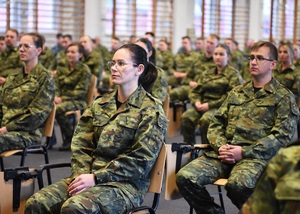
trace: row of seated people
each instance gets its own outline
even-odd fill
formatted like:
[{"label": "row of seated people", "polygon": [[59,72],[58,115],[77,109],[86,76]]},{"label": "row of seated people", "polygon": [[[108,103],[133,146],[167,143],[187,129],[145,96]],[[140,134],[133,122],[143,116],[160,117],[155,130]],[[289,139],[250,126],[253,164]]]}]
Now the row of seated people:
[{"label": "row of seated people", "polygon": [[[207,56],[212,53],[210,58],[205,58],[196,62],[197,68],[201,68],[195,73],[193,69],[188,72],[186,77],[181,80],[181,85],[173,89],[169,92],[171,101],[176,104],[179,101],[186,103],[191,103],[192,107],[187,110],[181,117],[181,130],[185,142],[192,145],[195,144],[195,138],[194,131],[197,126],[200,126],[201,137],[202,143],[208,143],[206,135],[210,120],[215,111],[219,108],[225,99],[229,91],[234,87],[251,80],[251,76],[250,63],[256,58],[252,55],[248,55],[246,65],[243,71],[248,75],[247,79],[243,79],[243,77],[239,71],[230,65],[231,52],[227,45],[223,44],[218,44],[218,40],[215,35],[211,35],[208,39],[206,48]],[[287,88],[292,91],[297,102],[299,101],[300,89],[300,67],[295,63],[293,45],[286,43],[282,43],[278,49],[278,61],[277,65],[274,69],[272,75],[276,79]],[[264,58],[258,57],[257,61],[270,60]],[[193,79],[189,76],[193,72]]]},{"label": "row of seated people", "polygon": [[[95,213],[124,213],[130,209],[141,204],[149,186],[149,173],[157,158],[165,139],[168,122],[162,107],[162,103],[149,94],[157,78],[159,71],[148,59],[147,53],[144,48],[136,44],[129,44],[121,47],[117,50],[108,65],[112,73],[112,83],[118,86],[115,90],[95,100],[84,112],[80,119],[72,140],[72,173],[69,177],[43,189],[32,196],[27,202],[25,213],[73,213],[78,211],[83,214],[88,210]],[[56,86],[72,80],[85,79],[80,86],[80,90],[86,86],[91,73],[86,71],[87,66],[77,61],[81,54],[79,43],[69,45],[67,49],[68,62],[75,68],[84,67],[85,72],[70,78],[66,77],[69,71],[64,72],[59,70],[54,77],[38,61],[43,48],[42,35],[31,33],[21,36],[18,52],[23,65],[8,75],[2,87],[1,104],[1,121],[0,152],[16,148],[21,149],[28,145],[36,143],[41,136],[41,128],[51,109],[56,94],[55,81],[59,82]],[[96,200],[94,193],[98,195]]]},{"label": "row of seated people", "polygon": [[[115,52],[113,59],[109,64],[112,74],[112,82],[119,86],[115,91],[98,99],[86,110],[81,118],[72,141],[72,175],[35,194],[27,203],[26,213],[49,213],[56,209],[68,212],[99,209],[104,213],[123,213],[134,206],[141,204],[149,183],[149,172],[155,161],[165,138],[168,123],[159,100],[152,97],[146,90],[150,92],[159,72],[157,68],[148,62],[149,58],[145,49],[138,45],[131,44],[123,46]],[[294,133],[299,114],[294,95],[271,76],[277,64],[277,48],[269,42],[257,42],[252,48],[250,60],[252,81],[231,90],[219,109],[212,118],[208,132],[208,139],[214,150],[187,165],[177,174],[177,183],[181,193],[193,208],[200,212],[208,213],[212,210],[222,213],[214,203],[207,203],[210,197],[202,186],[231,173],[226,186],[229,196],[239,209],[251,194],[257,179],[269,159],[275,155],[281,147],[288,145]],[[55,93],[54,81],[49,72],[37,62],[43,47],[42,36],[35,34],[25,34],[20,41],[19,47],[20,59],[25,64],[9,75],[3,85],[1,99],[2,121],[1,126],[1,152],[12,148],[18,141],[18,148],[22,149],[27,144],[35,143],[41,127],[51,109]],[[37,135],[28,135],[30,124],[36,124]],[[226,52],[226,46],[218,48],[218,54]],[[96,191],[100,194],[98,199],[91,198]],[[62,193],[63,197],[54,197],[55,193]],[[15,86],[15,93],[11,93]],[[26,83],[32,81],[32,85]],[[62,204],[57,208],[56,204]]]}]

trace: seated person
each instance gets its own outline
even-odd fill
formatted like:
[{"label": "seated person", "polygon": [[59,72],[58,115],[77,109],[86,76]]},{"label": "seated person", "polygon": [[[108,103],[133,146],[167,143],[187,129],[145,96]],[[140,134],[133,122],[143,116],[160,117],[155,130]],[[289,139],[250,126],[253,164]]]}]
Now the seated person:
[{"label": "seated person", "polygon": [[23,66],[11,72],[7,78],[3,86],[0,98],[0,153],[10,150],[23,149],[27,146],[40,143],[43,126],[52,108],[55,90],[54,80],[46,69],[38,62],[38,58],[43,49],[43,43],[41,35],[34,33],[29,33],[22,36],[19,45],[19,54],[20,60],[24,63]]},{"label": "seated person", "polygon": [[229,92],[227,97],[210,122],[207,138],[214,151],[208,151],[203,155],[183,167],[177,174],[177,185],[181,194],[196,211],[198,213],[224,213],[223,209],[213,201],[205,187],[205,185],[213,183],[220,178],[229,178],[225,187],[228,196],[236,207],[240,209],[252,193],[257,180],[270,159],[278,152],[280,148],[288,146],[295,132],[299,114],[294,95],[274,78],[272,78],[272,70],[276,67],[278,55],[277,48],[270,42],[261,41],[254,44],[251,50],[250,63],[250,69],[252,76],[252,81],[236,87]]},{"label": "seated person", "polygon": [[265,170],[259,179],[251,196],[243,206],[239,214],[259,214],[264,213],[281,214],[285,214],[300,213],[300,199],[299,194],[300,188],[299,184],[300,176],[300,145],[300,141],[298,140],[287,148],[284,148],[279,151],[277,155],[270,160]]},{"label": "seated person", "polygon": [[236,69],[228,65],[229,60],[230,56],[230,50],[228,46],[224,44],[218,44],[214,50],[213,58],[214,62],[214,66],[205,71],[201,76],[196,87],[189,94],[189,98],[193,106],[183,113],[181,117],[181,129],[185,142],[191,145],[195,145],[195,129],[198,124],[200,125],[202,143],[208,143],[206,135],[210,120],[217,110],[221,105],[225,99],[229,91],[236,86],[242,84],[243,82],[242,78],[239,73]]},{"label": "seated person", "polygon": [[80,59],[83,55],[84,51],[84,47],[79,43],[71,43],[67,48],[66,56],[67,56],[68,66],[57,66],[57,73],[55,77],[56,86],[55,97],[54,101],[56,105],[56,119],[60,127],[63,139],[63,145],[58,149],[62,151],[70,150],[71,141],[73,134],[74,127],[72,127],[72,121],[68,119],[66,112],[70,111],[81,110],[87,107],[87,94],[92,75],[88,66],[80,61]]},{"label": "seated person", "polygon": [[[75,131],[72,141],[72,175],[37,192],[26,202],[25,214],[34,213],[88,213],[116,213],[125,214],[129,209],[141,205],[150,183],[149,173],[155,163],[164,142],[168,122],[159,101],[149,93],[157,75],[156,67],[147,61],[147,53],[143,48],[135,44],[126,44],[117,50],[108,65],[111,70],[112,80],[114,84],[118,85],[117,89],[98,98],[84,112]],[[145,82],[144,77],[150,81]]]}]

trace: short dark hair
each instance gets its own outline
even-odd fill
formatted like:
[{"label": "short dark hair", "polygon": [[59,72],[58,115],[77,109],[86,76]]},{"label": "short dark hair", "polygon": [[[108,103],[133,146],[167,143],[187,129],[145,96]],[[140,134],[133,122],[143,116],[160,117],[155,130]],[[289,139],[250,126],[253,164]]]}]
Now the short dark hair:
[{"label": "short dark hair", "polygon": [[70,43],[67,47],[67,49],[72,46],[77,46],[78,48],[78,52],[82,54],[86,53],[85,52],[83,45],[79,42],[74,42]]},{"label": "short dark hair", "polygon": [[63,35],[63,38],[68,38],[71,42],[72,40],[72,35],[68,34]]},{"label": "short dark hair", "polygon": [[6,34],[8,31],[11,31],[17,34],[15,35],[18,37],[19,37],[19,33],[17,29],[11,28],[10,28],[6,30]]},{"label": "short dark hair", "polygon": [[257,41],[259,42],[255,42],[251,49],[251,51],[256,51],[262,47],[266,47],[269,48],[269,58],[273,60],[278,60],[278,51],[276,47],[273,43],[266,41]]},{"label": "short dark hair", "polygon": [[150,35],[154,38],[155,38],[155,34],[153,32],[149,32],[149,31],[144,34],[146,35]]},{"label": "short dark hair", "polygon": [[61,33],[57,33],[56,36],[57,39],[64,36],[63,35],[62,33]]}]

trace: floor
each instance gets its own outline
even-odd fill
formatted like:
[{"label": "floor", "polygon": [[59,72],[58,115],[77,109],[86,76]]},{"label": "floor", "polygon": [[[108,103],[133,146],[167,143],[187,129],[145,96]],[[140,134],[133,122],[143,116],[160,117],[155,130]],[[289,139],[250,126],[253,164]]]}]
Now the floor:
[{"label": "floor", "polygon": [[[187,202],[183,198],[175,200],[169,201],[165,200],[164,198],[165,184],[165,180],[163,183],[163,188],[159,206],[157,212],[159,214],[189,214],[189,206]],[[56,135],[58,139],[58,144],[51,150],[49,150],[49,154],[50,162],[53,163],[70,162],[71,152],[62,152],[57,149],[62,143],[59,127],[55,126]],[[37,155],[31,154],[26,157],[25,165],[29,167],[35,168],[44,163],[43,157],[41,155]],[[67,167],[63,169],[52,170],[52,180],[57,181],[65,176],[69,175],[70,171]],[[238,213],[237,209],[226,196],[226,192],[223,188],[224,195],[223,193],[224,198],[225,208],[227,214],[231,214]],[[20,156],[13,156],[11,157],[5,158],[4,162],[6,168],[13,168],[19,164]],[[215,199],[216,202],[219,203],[219,198],[217,194],[217,187],[212,185],[208,185],[207,188],[208,190]],[[182,136],[179,133],[177,136],[170,138],[166,138],[166,143],[179,142],[183,142]],[[144,203],[146,205],[152,205],[152,196],[149,192],[146,196]],[[36,186],[35,190],[38,190],[37,185]]]}]

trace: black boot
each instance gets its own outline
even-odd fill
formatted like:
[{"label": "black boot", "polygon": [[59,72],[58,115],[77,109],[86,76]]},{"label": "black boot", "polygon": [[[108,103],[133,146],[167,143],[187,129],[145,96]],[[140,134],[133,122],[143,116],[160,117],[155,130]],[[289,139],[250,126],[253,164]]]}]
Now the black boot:
[{"label": "black boot", "polygon": [[71,151],[71,144],[72,136],[63,136],[63,143],[61,147],[59,147],[59,151]]}]

